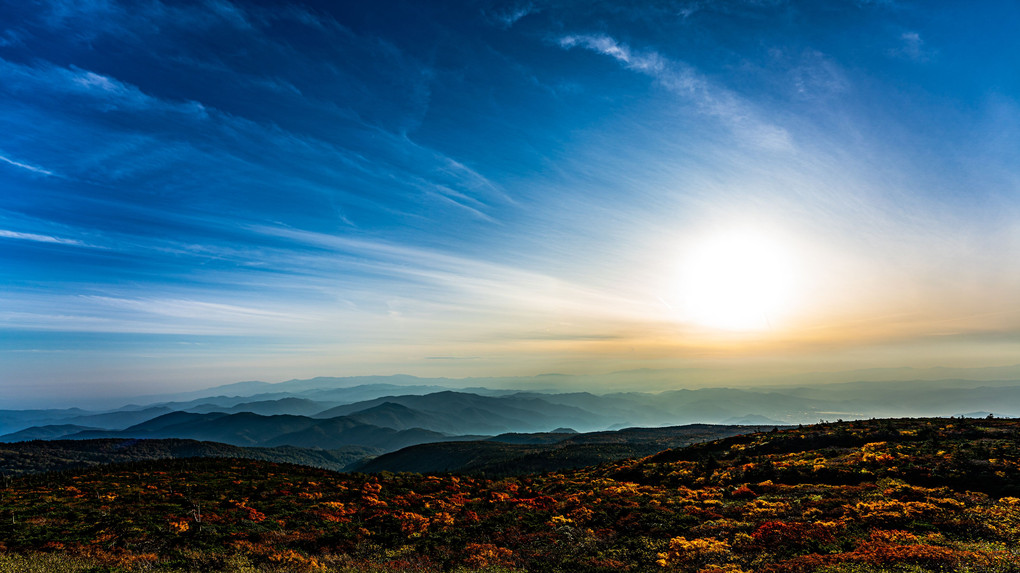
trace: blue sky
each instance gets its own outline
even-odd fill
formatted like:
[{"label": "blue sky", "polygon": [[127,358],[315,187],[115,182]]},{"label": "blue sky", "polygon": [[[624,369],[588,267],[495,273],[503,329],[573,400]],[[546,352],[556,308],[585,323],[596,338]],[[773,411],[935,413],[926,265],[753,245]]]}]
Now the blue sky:
[{"label": "blue sky", "polygon": [[398,372],[459,377],[603,372],[638,367],[794,372],[887,366],[991,366],[1017,363],[1020,346],[1020,39],[1020,9],[1015,2],[788,1],[586,2],[94,2],[0,2],[0,370],[7,399],[192,388],[236,380]]}]

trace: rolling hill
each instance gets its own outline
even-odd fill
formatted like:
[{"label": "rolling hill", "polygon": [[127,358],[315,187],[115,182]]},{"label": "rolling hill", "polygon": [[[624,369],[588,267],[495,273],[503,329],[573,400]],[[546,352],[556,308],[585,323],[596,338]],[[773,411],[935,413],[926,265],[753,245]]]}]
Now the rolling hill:
[{"label": "rolling hill", "polygon": [[723,426],[699,424],[695,425],[661,428],[631,428],[622,430],[589,433],[533,434],[506,434],[479,441],[429,443],[412,446],[374,458],[361,465],[352,466],[358,471],[373,473],[382,471],[432,473],[450,472],[485,475],[490,477],[572,469],[627,458],[649,455],[667,448],[681,447],[694,443],[759,431],[764,428],[752,426]]}]

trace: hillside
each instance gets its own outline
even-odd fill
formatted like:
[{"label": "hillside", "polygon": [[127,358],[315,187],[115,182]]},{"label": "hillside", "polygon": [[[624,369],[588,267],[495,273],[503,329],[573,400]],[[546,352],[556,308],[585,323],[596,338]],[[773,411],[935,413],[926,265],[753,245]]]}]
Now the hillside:
[{"label": "hillside", "polygon": [[96,439],[82,440],[27,441],[0,445],[0,474],[11,476],[77,469],[116,463],[164,459],[208,457],[248,459],[298,464],[340,471],[347,469],[351,464],[379,453],[379,449],[351,446],[329,450],[300,448],[289,446],[269,448],[244,448],[221,443],[179,439]]},{"label": "hillside", "polygon": [[578,470],[499,479],[411,474],[339,474],[305,467],[238,460],[165,460],[6,480],[0,500],[0,537],[9,556],[47,550],[49,560],[79,557],[101,565],[139,569],[159,564],[163,570],[241,570],[256,565],[267,571],[538,571],[635,572],[674,571],[711,573],[824,571],[830,573],[972,571],[1011,573],[1020,572],[1020,420],[907,419],[835,423],[744,435]]},{"label": "hillside", "polygon": [[695,424],[684,426],[661,428],[632,428],[615,431],[563,434],[548,433],[538,434],[504,434],[481,441],[457,442],[439,442],[412,446],[374,458],[362,465],[355,466],[358,471],[373,473],[382,471],[432,473],[452,472],[485,475],[490,477],[565,470],[633,457],[647,456],[667,448],[682,447],[693,443],[759,431],[762,427]]}]

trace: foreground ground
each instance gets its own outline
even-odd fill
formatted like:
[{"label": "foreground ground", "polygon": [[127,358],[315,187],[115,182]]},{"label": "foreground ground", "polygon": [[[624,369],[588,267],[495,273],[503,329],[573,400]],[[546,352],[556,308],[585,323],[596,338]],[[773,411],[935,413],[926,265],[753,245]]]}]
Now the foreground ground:
[{"label": "foreground ground", "polygon": [[108,571],[131,570],[202,571],[683,571],[707,573],[772,572],[971,571],[1020,572],[1020,420],[878,420],[827,424],[737,437],[575,471],[494,480],[452,476],[339,474],[305,467],[244,460],[177,460],[121,465],[84,471],[5,479],[0,496],[0,571]]}]

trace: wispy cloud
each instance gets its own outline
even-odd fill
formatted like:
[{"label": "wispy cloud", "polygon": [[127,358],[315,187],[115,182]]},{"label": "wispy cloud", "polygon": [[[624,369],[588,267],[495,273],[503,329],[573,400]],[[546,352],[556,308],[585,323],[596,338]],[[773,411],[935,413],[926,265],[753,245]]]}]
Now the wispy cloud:
[{"label": "wispy cloud", "polygon": [[13,166],[38,174],[50,176],[55,176],[53,172],[43,168],[25,163],[13,160],[3,155],[0,155],[0,161]]},{"label": "wispy cloud", "polygon": [[[5,297],[0,297],[0,308],[10,309],[0,312],[0,327],[5,327],[88,332],[170,333],[205,335],[244,335],[256,332],[274,332],[294,336],[323,331],[326,318],[335,314],[318,312],[313,308],[275,300],[245,299],[241,305],[222,300],[220,293],[193,291],[189,293],[196,298],[177,298],[173,296],[156,296],[107,294],[81,294],[34,292],[11,293]],[[95,290],[86,285],[81,290]]]},{"label": "wispy cloud", "polygon": [[498,222],[494,218],[488,215],[477,208],[467,204],[474,201],[470,198],[447,187],[442,185],[431,185],[425,188],[427,195],[433,197],[464,210],[479,219],[493,223]]},{"label": "wispy cloud", "polygon": [[787,57],[780,49],[773,50],[774,60],[784,63],[793,60],[789,72],[795,96],[801,99],[812,99],[825,97],[846,92],[851,86],[850,82],[841,67],[828,56],[817,50],[806,50],[791,58]]},{"label": "wispy cloud", "polygon": [[13,30],[3,30],[0,34],[0,47],[14,46],[21,43],[21,39],[19,33]]},{"label": "wispy cloud", "polygon": [[232,304],[197,300],[158,298],[119,298],[106,296],[82,295],[81,299],[90,302],[131,311],[177,318],[194,319],[215,322],[257,319],[275,323],[281,321],[304,321],[305,317],[263,308],[249,307]]},{"label": "wispy cloud", "polygon": [[[492,223],[488,200],[506,203],[511,199],[481,173],[433,149],[418,144],[401,134],[392,132],[351,117],[330,135],[342,137],[340,142],[327,141],[316,135],[297,133],[218,110],[193,101],[171,101],[155,97],[113,77],[78,68],[66,68],[50,64],[24,65],[0,59],[0,78],[5,81],[4,87],[27,101],[52,100],[51,107],[60,109],[68,96],[103,113],[141,113],[148,129],[137,133],[119,131],[100,139],[96,145],[73,154],[61,153],[54,160],[74,163],[63,167],[71,176],[126,182],[176,164],[189,166],[172,174],[175,180],[192,178],[204,187],[216,186],[215,171],[231,164],[235,173],[260,173],[251,180],[255,188],[276,180],[282,185],[328,196],[342,204],[367,209],[419,208],[415,195]],[[92,129],[110,129],[104,125],[89,126],[92,119],[71,118],[54,127],[73,136],[69,140],[91,138]],[[1,156],[9,164],[49,176],[54,172]],[[267,152],[287,161],[285,165],[263,161]],[[214,149],[198,149],[196,141],[215,142]],[[43,120],[58,121],[61,116],[50,113]],[[22,112],[17,119],[23,123],[31,115]],[[381,195],[374,190],[385,187],[389,192]],[[73,137],[74,131],[84,131],[79,138]],[[345,186],[328,183],[346,180]],[[349,214],[345,215],[353,224],[358,222]]]},{"label": "wispy cloud", "polygon": [[501,10],[497,10],[489,13],[490,17],[502,28],[509,29],[521,19],[539,10],[532,1],[513,5]]},{"label": "wispy cloud", "polygon": [[888,52],[893,56],[910,60],[917,62],[926,62],[930,60],[934,53],[927,45],[918,32],[914,31],[907,31],[900,34],[899,39],[899,45]]},{"label": "wispy cloud", "polygon": [[636,50],[610,36],[602,34],[563,35],[557,42],[565,49],[580,47],[613,58],[627,69],[652,77],[665,88],[692,103],[699,112],[719,119],[727,124],[736,135],[760,147],[777,150],[793,150],[793,144],[789,133],[783,128],[759,118],[751,105],[736,94],[709,81],[694,68],[682,62],[671,60],[652,50]]},{"label": "wispy cloud", "polygon": [[0,238],[4,238],[56,244],[79,246],[87,246],[86,244],[78,240],[38,234],[12,231],[8,230],[0,229]]},{"label": "wispy cloud", "polygon": [[97,38],[108,35],[124,38],[141,38],[159,32],[162,27],[180,25],[194,33],[226,28],[249,30],[254,26],[247,12],[240,5],[224,0],[204,0],[191,4],[147,0],[132,2],[123,2],[115,0],[52,0],[43,6],[41,24],[53,30],[65,32],[73,29],[70,40],[87,44]]},{"label": "wispy cloud", "polygon": [[4,83],[4,89],[17,95],[34,97],[75,96],[92,104],[102,111],[124,110],[172,112],[204,118],[206,112],[202,104],[193,101],[177,102],[163,100],[146,94],[135,86],[127,84],[109,76],[73,66],[65,67],[43,62],[33,65],[20,64],[0,58],[0,76]]},{"label": "wispy cloud", "polygon": [[[122,44],[142,46],[156,36],[177,44],[169,58],[200,80],[206,77],[236,91],[243,100],[264,101],[264,105],[238,105],[228,96],[207,99],[197,89],[192,99],[169,98],[108,73],[36,60],[29,64],[0,59],[0,91],[11,92],[24,108],[7,118],[25,127],[28,138],[33,130],[67,133],[63,142],[48,142],[54,169],[69,176],[96,182],[138,183],[155,173],[176,190],[162,196],[180,196],[187,187],[205,187],[202,203],[217,202],[217,173],[222,167],[238,174],[251,174],[250,188],[285,188],[302,191],[294,206],[324,202],[347,225],[362,225],[382,212],[423,221],[455,212],[464,218],[486,223],[495,222],[493,203],[506,204],[511,199],[477,170],[407,136],[427,109],[429,73],[424,65],[381,36],[361,35],[339,23],[329,12],[294,6],[271,10],[224,0],[212,0],[186,5],[152,0],[134,5],[110,1],[54,2],[41,8],[35,25],[45,27],[75,43],[81,36],[66,33],[73,27],[88,27],[88,38],[104,36]],[[321,41],[322,50],[312,52],[280,35],[279,23],[301,26],[303,34]],[[213,37],[229,37],[232,44],[247,46],[244,55],[226,58],[206,42]],[[86,149],[60,150],[60,146],[88,140],[96,143]],[[337,66],[333,60],[374,62],[364,66]],[[239,193],[236,181],[220,195],[227,199]],[[274,108],[290,110],[287,114],[265,112]],[[179,43],[178,35],[192,40]],[[379,87],[401,86],[390,91]]]},{"label": "wispy cloud", "polygon": [[[633,317],[635,313],[644,311],[644,305],[624,296],[592,287],[585,287],[551,275],[522,269],[511,266],[410,245],[359,239],[300,230],[259,225],[251,227],[254,231],[332,250],[336,252],[358,256],[358,264],[365,270],[402,278],[391,287],[394,293],[408,294],[417,299],[461,309],[493,311],[509,315],[519,314],[538,315],[554,310],[569,316]],[[440,289],[430,295],[428,291],[419,291],[414,284],[428,284]]]}]

